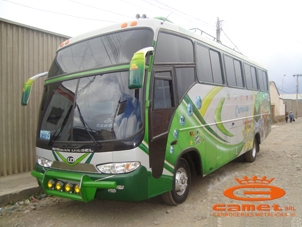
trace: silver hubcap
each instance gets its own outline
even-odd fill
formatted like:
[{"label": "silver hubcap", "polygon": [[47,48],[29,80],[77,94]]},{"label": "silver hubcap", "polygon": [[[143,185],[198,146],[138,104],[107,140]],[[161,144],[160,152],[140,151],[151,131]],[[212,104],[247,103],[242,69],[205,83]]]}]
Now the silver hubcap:
[{"label": "silver hubcap", "polygon": [[254,144],[252,151],[252,156],[255,157],[256,157],[256,144]]},{"label": "silver hubcap", "polygon": [[182,167],[178,169],[175,177],[175,190],[178,195],[183,195],[185,192],[188,185],[188,180],[187,173],[184,168],[183,169]]}]

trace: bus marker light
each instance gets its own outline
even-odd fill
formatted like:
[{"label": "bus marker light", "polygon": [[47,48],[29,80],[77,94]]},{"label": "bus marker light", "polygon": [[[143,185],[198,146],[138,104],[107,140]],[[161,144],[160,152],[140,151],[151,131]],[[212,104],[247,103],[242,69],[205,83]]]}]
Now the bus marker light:
[{"label": "bus marker light", "polygon": [[63,187],[63,182],[59,181],[55,184],[57,185],[55,186],[58,191],[62,191]]},{"label": "bus marker light", "polygon": [[131,22],[130,26],[136,26],[137,25],[137,21],[132,21],[134,22]]},{"label": "bus marker light", "polygon": [[65,45],[66,45],[70,42],[69,41],[70,40],[65,41]]},{"label": "bus marker light", "polygon": [[115,189],[122,190],[124,189],[124,185],[117,185],[117,188]]},{"label": "bus marker light", "polygon": [[47,184],[48,188],[53,190],[54,188],[55,182],[53,180],[49,180]]},{"label": "bus marker light", "polygon": [[73,188],[72,184],[68,183],[66,183],[64,187],[64,188],[66,192],[70,192],[71,193],[72,192],[72,188]]},{"label": "bus marker light", "polygon": [[75,193],[79,194],[80,193],[80,189],[79,185],[75,185],[74,189]]},{"label": "bus marker light", "polygon": [[108,192],[111,193],[116,193],[116,189],[108,189]]},{"label": "bus marker light", "polygon": [[123,28],[127,27],[127,23],[123,23],[121,26],[121,28]]}]

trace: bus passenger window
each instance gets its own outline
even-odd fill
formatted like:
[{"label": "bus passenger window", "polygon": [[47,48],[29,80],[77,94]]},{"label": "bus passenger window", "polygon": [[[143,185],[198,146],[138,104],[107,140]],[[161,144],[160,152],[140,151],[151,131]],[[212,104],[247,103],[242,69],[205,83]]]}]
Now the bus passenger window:
[{"label": "bus passenger window", "polygon": [[210,51],[211,63],[212,67],[212,71],[213,75],[214,83],[221,84],[223,84],[222,76],[221,63],[220,56],[218,52],[211,50]]},{"label": "bus passenger window", "polygon": [[154,91],[154,109],[156,109],[169,108],[174,107],[173,93],[172,86],[172,80],[156,79],[155,78]]},{"label": "bus passenger window", "polygon": [[242,72],[241,68],[241,64],[240,61],[234,60],[235,71],[236,77],[236,85],[239,87],[243,87]]},{"label": "bus passenger window", "polygon": [[187,92],[187,91],[191,85],[195,82],[194,68],[176,68],[177,87],[177,92],[179,100],[180,102],[181,100],[181,99]]},{"label": "bus passenger window", "polygon": [[210,59],[209,52],[208,48],[205,47],[200,45],[196,45],[196,55],[198,79],[203,82],[213,82],[212,72],[211,68],[211,64]]},{"label": "bus passenger window", "polygon": [[227,81],[229,86],[236,86],[236,82],[235,75],[233,59],[227,56],[225,56],[225,63],[226,73]]},{"label": "bus passenger window", "polygon": [[155,57],[154,62],[157,63],[183,63],[187,62],[192,63],[194,62],[193,51],[193,46],[192,42],[188,39],[174,35],[161,32],[159,34],[155,53]]},{"label": "bus passenger window", "polygon": [[253,87],[251,73],[251,67],[249,65],[245,64],[244,65],[245,73],[246,85],[248,89],[252,89]]},{"label": "bus passenger window", "polygon": [[258,89],[256,75],[256,68],[255,67],[251,67],[251,75],[252,79],[253,89],[256,90]]}]

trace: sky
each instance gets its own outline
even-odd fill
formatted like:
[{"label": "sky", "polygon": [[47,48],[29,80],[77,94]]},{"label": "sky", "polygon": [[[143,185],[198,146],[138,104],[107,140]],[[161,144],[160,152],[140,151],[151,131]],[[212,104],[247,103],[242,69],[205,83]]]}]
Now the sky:
[{"label": "sky", "polygon": [[[285,1],[277,0],[217,0],[213,1],[203,0],[89,0],[0,0],[0,17],[13,21],[50,31],[70,36],[72,37],[95,29],[117,23],[135,20],[135,14],[145,14],[149,18],[160,16],[166,17],[174,23],[188,29],[196,27],[216,37],[216,24],[218,16],[221,23],[222,28],[221,37],[222,43],[238,50],[253,60],[263,65],[267,68],[270,80],[275,82],[281,94],[291,94],[296,93],[296,79],[293,75],[302,74],[302,57],[301,0],[289,0]],[[299,93],[302,93],[302,75],[299,79]]]}]

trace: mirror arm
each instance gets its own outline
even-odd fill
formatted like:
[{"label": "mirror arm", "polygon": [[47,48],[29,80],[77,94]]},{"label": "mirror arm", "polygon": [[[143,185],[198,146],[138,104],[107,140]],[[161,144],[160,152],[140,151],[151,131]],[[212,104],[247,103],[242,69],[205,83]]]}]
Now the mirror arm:
[{"label": "mirror arm", "polygon": [[47,76],[48,74],[48,72],[45,72],[38,74],[28,79],[24,85],[22,95],[21,101],[21,105],[26,106],[28,103],[31,89],[33,82],[37,79],[41,77]]}]

